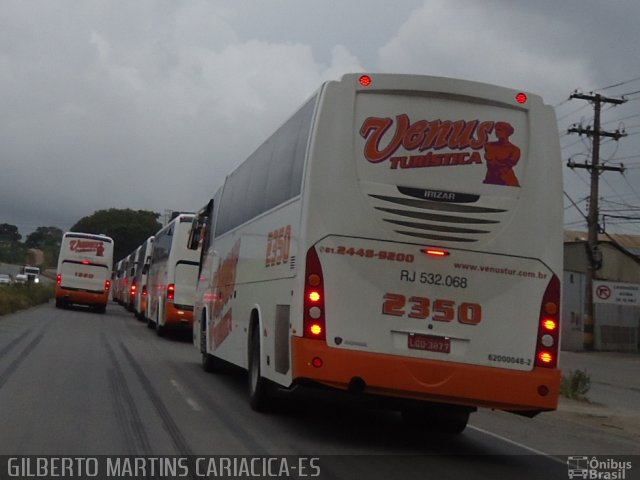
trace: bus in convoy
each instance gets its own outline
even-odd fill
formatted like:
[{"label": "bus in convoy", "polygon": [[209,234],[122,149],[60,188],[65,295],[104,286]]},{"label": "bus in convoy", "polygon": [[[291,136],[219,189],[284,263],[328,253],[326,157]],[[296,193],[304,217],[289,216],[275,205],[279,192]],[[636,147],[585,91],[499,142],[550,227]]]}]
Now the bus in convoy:
[{"label": "bus in convoy", "polygon": [[137,278],[142,269],[142,262],[139,262],[139,258],[141,254],[142,245],[139,245],[129,256],[130,261],[128,278],[129,280],[129,285],[127,291],[125,307],[129,312],[134,312],[135,305],[138,294]]},{"label": "bus in convoy", "polygon": [[91,306],[97,311],[102,313],[106,311],[111,283],[111,271],[113,263],[113,256],[114,242],[109,236],[74,232],[66,232],[62,239],[57,267],[55,302],[57,308],[66,307],[73,304]]},{"label": "bus in convoy", "polygon": [[115,263],[112,271],[111,292],[111,296],[114,301],[117,301],[117,294],[121,277],[121,270],[122,260]]},{"label": "bus in convoy", "polygon": [[148,291],[148,276],[153,248],[153,243],[154,237],[152,235],[139,247],[137,260],[138,266],[134,280],[136,287],[136,293],[133,307],[133,311],[136,317],[141,320],[146,318]]},{"label": "bus in convoy", "polygon": [[325,84],[237,169],[232,172],[194,220],[189,247],[203,249],[195,304],[193,338],[206,370],[216,370],[226,362],[248,369],[250,405],[257,410],[267,410],[283,391],[318,386],[382,402],[398,410],[408,422],[454,433],[462,432],[471,413],[481,406],[531,416],[557,408],[560,379],[558,364],[560,292],[562,265],[562,177],[557,127],[553,109],[538,96],[498,86],[447,78],[388,74],[350,74]]},{"label": "bus in convoy", "polygon": [[128,268],[128,255],[116,263],[115,270],[116,268],[116,281],[114,286],[113,297],[114,300],[121,305],[123,304],[124,293],[126,281],[126,277]]},{"label": "bus in convoy", "polygon": [[131,285],[133,277],[135,274],[135,263],[134,259],[135,255],[135,251],[130,253],[125,257],[124,264],[123,281],[121,285],[121,290],[119,299],[122,306],[129,308],[129,303],[131,291]]},{"label": "bus in convoy", "polygon": [[155,328],[158,335],[163,335],[167,327],[181,327],[191,329],[193,320],[193,306],[198,270],[199,251],[194,251],[187,248],[187,243],[194,214],[178,214],[155,235],[147,286],[148,297],[147,320],[150,328]]}]

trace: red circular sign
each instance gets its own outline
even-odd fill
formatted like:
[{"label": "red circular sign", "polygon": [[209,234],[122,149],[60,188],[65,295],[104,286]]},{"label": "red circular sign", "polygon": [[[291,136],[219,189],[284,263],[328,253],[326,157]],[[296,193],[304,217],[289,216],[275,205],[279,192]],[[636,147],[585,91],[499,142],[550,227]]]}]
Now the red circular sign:
[{"label": "red circular sign", "polygon": [[601,299],[606,300],[611,297],[612,292],[610,288],[606,285],[602,285],[596,288],[596,295]]}]

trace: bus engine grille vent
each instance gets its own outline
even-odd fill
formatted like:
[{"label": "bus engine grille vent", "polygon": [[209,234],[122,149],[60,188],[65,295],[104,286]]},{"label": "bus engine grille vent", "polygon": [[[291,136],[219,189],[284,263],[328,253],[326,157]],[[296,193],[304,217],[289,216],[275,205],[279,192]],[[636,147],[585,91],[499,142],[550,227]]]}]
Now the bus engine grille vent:
[{"label": "bus engine grille vent", "polygon": [[470,243],[479,241],[483,236],[494,232],[501,222],[499,216],[507,210],[463,204],[384,195],[369,194],[370,197],[376,200],[374,208],[382,213],[382,220],[392,225],[395,233],[414,238],[450,242]]}]

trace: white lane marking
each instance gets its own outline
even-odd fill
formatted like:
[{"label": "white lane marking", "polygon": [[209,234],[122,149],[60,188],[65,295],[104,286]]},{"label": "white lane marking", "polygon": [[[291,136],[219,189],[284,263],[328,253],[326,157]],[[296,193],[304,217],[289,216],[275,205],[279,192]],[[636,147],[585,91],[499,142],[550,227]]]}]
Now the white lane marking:
[{"label": "white lane marking", "polygon": [[170,382],[187,403],[194,411],[199,412],[203,410],[198,403],[194,399],[189,396],[185,390],[175,379],[171,379]]},{"label": "white lane marking", "polygon": [[536,455],[544,456],[563,465],[567,464],[563,460],[559,459],[554,456],[523,444],[515,441],[508,438],[478,427],[471,425],[467,427],[475,430],[479,432],[493,437],[515,446],[523,449]]}]

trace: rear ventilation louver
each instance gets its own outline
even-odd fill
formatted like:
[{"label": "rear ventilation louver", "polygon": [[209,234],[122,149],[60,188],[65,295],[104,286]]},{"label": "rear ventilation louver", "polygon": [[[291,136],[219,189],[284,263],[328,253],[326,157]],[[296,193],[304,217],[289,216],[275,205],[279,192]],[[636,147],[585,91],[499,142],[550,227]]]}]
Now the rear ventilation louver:
[{"label": "rear ventilation louver", "polygon": [[465,204],[381,195],[369,194],[372,198],[385,202],[373,207],[378,211],[386,213],[381,220],[405,228],[393,230],[397,233],[411,237],[437,241],[469,243],[479,241],[482,236],[492,232],[501,221],[494,216],[507,211],[502,209],[482,207]]}]

